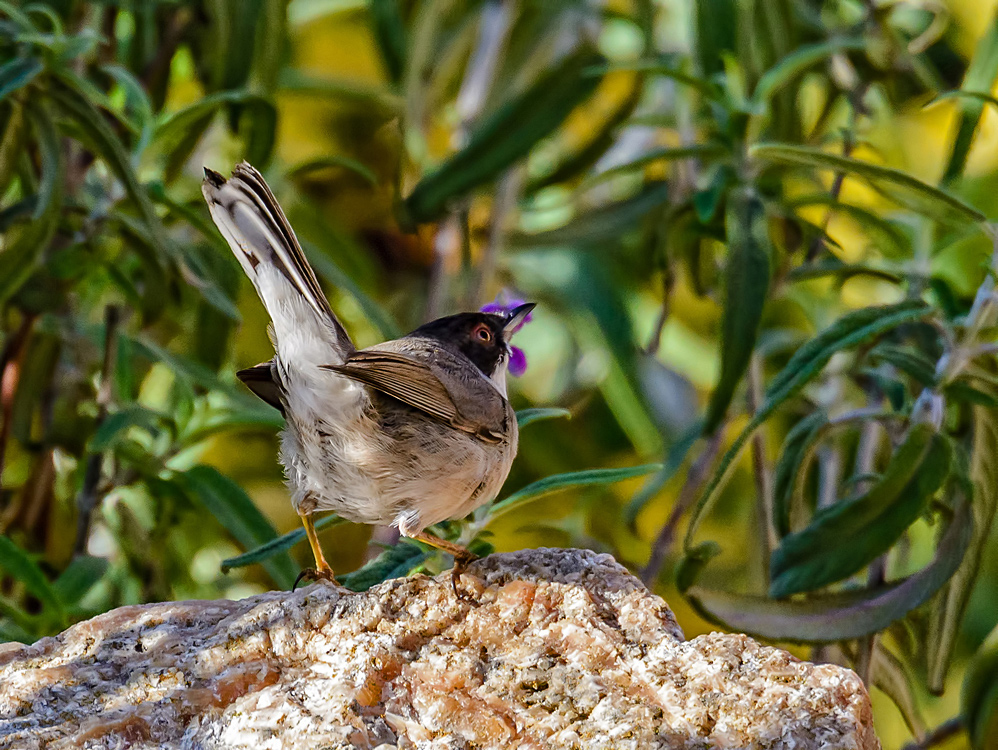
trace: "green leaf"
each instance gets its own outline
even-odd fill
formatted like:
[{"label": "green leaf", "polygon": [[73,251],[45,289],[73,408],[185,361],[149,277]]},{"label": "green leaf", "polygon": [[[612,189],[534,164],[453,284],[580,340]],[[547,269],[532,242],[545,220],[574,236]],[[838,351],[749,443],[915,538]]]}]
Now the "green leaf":
[{"label": "green leaf", "polygon": [[883,254],[889,257],[907,258],[911,252],[911,239],[901,227],[876,213],[865,208],[841,201],[828,193],[817,193],[799,197],[786,204],[793,209],[804,206],[826,206],[837,214],[842,215],[859,224],[869,237],[874,246]]},{"label": "green leaf", "polygon": [[721,329],[721,373],[710,401],[704,426],[705,435],[712,433],[723,420],[736,388],[748,366],[754,349],[770,283],[770,260],[772,251],[763,201],[753,189],[735,191],[729,198],[726,219],[728,255],[725,271],[725,293]]},{"label": "green leaf", "polygon": [[562,227],[532,234],[514,234],[510,239],[511,246],[522,247],[590,246],[619,241],[620,236],[634,230],[643,218],[668,200],[669,185],[665,182],[651,182],[633,197],[581,212],[579,216]]},{"label": "green leaf", "polygon": [[15,92],[30,84],[44,68],[42,62],[35,58],[16,58],[0,66],[0,101]]},{"label": "green leaf", "polygon": [[0,306],[12,297],[31,276],[37,267],[38,262],[55,235],[61,214],[65,184],[65,169],[58,134],[46,101],[31,98],[25,104],[27,113],[37,136],[42,170],[37,199],[30,223],[16,234],[8,232],[8,242],[0,255]]},{"label": "green leaf", "polygon": [[845,263],[836,257],[832,257],[797,267],[788,272],[785,278],[788,283],[809,280],[831,276],[839,277],[841,281],[860,275],[864,275],[882,279],[899,285],[904,280],[900,274],[866,264],[858,263],[853,264]]},{"label": "green leaf", "polygon": [[23,583],[28,592],[33,595],[61,621],[63,617],[63,608],[58,596],[50,583],[41,569],[27,553],[19,547],[6,535],[0,535],[0,568],[17,581]]},{"label": "green leaf", "polygon": [[115,446],[120,440],[124,438],[128,430],[133,427],[142,428],[155,436],[169,420],[165,415],[138,404],[129,404],[120,410],[109,415],[100,425],[90,441],[89,450],[95,453],[103,452]]},{"label": "green leaf", "polygon": [[306,241],[302,241],[302,246],[310,262],[321,279],[327,281],[330,285],[354,298],[368,320],[386,340],[399,337],[403,333],[394,318],[372,297],[365,292],[350,275],[343,271],[337,263],[327,254]]},{"label": "green leaf", "polygon": [[959,567],[972,531],[972,523],[967,503],[960,503],[938,546],[934,560],[919,572],[899,581],[875,588],[798,600],[780,601],[754,596],[733,594],[694,586],[686,592],[687,599],[703,617],[729,630],[775,641],[817,644],[848,640],[879,632],[932,598]]},{"label": "green leaf", "polygon": [[931,614],[927,642],[927,687],[935,694],[941,693],[967,607],[978,577],[998,508],[998,416],[993,409],[976,405],[972,410],[973,435],[970,459],[969,477],[973,488],[971,507],[974,524],[963,562],[942,593],[938,606]]},{"label": "green leaf", "polygon": [[972,658],[963,683],[961,695],[961,713],[964,718],[973,750],[990,750],[998,736],[998,659],[998,626],[991,632]]},{"label": "green leaf", "polygon": [[694,58],[697,64],[698,72],[707,78],[724,72],[722,60],[726,54],[734,53],[737,49],[738,5],[737,0],[695,0],[692,5],[694,36]]},{"label": "green leaf", "polygon": [[982,213],[957,197],[923,182],[900,170],[822,151],[813,147],[782,144],[758,144],[750,148],[749,156],[763,162],[839,172],[860,177],[877,187],[886,186],[893,188],[892,197],[917,209],[930,210],[948,217],[966,221],[983,222],[986,218]]},{"label": "green leaf", "polygon": [[364,591],[384,581],[408,575],[425,561],[432,553],[413,543],[401,540],[398,544],[385,550],[379,556],[356,571],[338,577],[339,582],[352,591]]},{"label": "green leaf", "polygon": [[653,149],[630,161],[609,168],[595,174],[585,180],[580,187],[580,191],[584,191],[615,177],[624,174],[644,169],[647,165],[660,161],[671,161],[687,159],[697,159],[703,162],[709,162],[728,153],[728,149],[723,144],[695,144],[690,146],[668,147]]},{"label": "green leaf", "polygon": [[808,527],[786,536],[772,554],[770,596],[779,599],[798,593],[814,590],[843,579],[859,571],[890,548],[910,525],[925,511],[932,497],[948,477],[953,451],[948,439],[935,433],[929,424],[915,424],[892,458],[885,472],[867,492],[857,497],[841,501],[817,511]]},{"label": "green leaf", "polygon": [[240,128],[248,127],[246,156],[251,162],[262,166],[272,150],[276,125],[276,111],[272,102],[267,98],[258,94],[240,90],[218,92],[204,97],[193,104],[177,111],[161,122],[155,131],[152,142],[156,152],[164,154],[166,159],[166,181],[171,182],[189,158],[218,113],[224,110],[240,113]]},{"label": "green leaf", "polygon": [[496,519],[550,494],[566,489],[577,487],[606,485],[649,474],[662,468],[661,464],[649,464],[639,466],[614,469],[599,469],[565,473],[551,476],[534,482],[493,505],[489,510],[488,523]]},{"label": "green leaf", "polygon": [[569,410],[560,408],[531,408],[517,411],[516,416],[518,427],[520,429],[532,423],[557,418],[571,418],[572,414]]},{"label": "green leaf", "polygon": [[128,154],[115,132],[100,111],[79,91],[64,82],[51,87],[50,96],[66,117],[73,121],[88,142],[88,147],[104,160],[110,169],[122,183],[129,197],[135,205],[154,242],[164,252],[171,251],[151,201],[131,165]]},{"label": "green leaf", "polygon": [[[256,507],[242,488],[215,468],[205,465],[199,465],[174,476],[191,499],[201,503],[243,546],[251,549],[277,539],[277,534],[267,519]],[[265,568],[279,587],[290,588],[297,574],[297,567],[287,554],[268,558],[263,563]]]},{"label": "green leaf", "polygon": [[872,349],[869,355],[874,361],[881,361],[892,365],[902,372],[910,376],[921,385],[928,387],[936,385],[936,367],[934,362],[922,353],[914,349],[883,343]]},{"label": "green leaf", "polygon": [[355,159],[339,155],[329,155],[315,158],[299,163],[287,172],[288,179],[296,179],[315,171],[331,168],[343,168],[353,172],[361,177],[372,186],[376,186],[378,182],[378,177],[370,168]]},{"label": "green leaf", "polygon": [[80,555],[74,559],[60,575],[53,584],[53,589],[63,603],[67,605],[76,605],[103,576],[109,567],[109,561],[103,558],[86,555]]},{"label": "green leaf", "polygon": [[779,91],[813,67],[837,53],[849,50],[865,50],[869,44],[869,39],[861,38],[857,39],[840,39],[804,45],[787,55],[761,76],[755,88],[753,96],[756,105],[760,108]]},{"label": "green leaf", "polygon": [[[226,573],[231,569],[246,566],[264,561],[280,553],[290,549],[307,538],[304,528],[300,527],[253,549],[241,555],[223,560],[221,564],[222,573]],[[335,515],[327,515],[314,523],[314,527],[317,532],[324,529],[344,524],[347,520]]]},{"label": "green leaf", "polygon": [[773,524],[781,538],[789,534],[791,509],[798,475],[803,470],[805,457],[819,434],[828,423],[827,414],[822,410],[817,410],[800,420],[788,433],[784,441],[779,458],[774,469],[773,482]]},{"label": "green leaf", "polygon": [[696,90],[706,98],[713,101],[720,101],[723,97],[723,91],[709,80],[688,73],[676,67],[673,61],[666,56],[661,59],[645,59],[634,61],[624,61],[607,63],[593,67],[587,70],[587,74],[593,75],[619,71],[630,71],[666,77]]},{"label": "green leaf", "polygon": [[[998,71],[998,14],[996,14],[979,42],[964,78],[961,88],[964,92],[989,92],[993,89]],[[952,150],[942,180],[942,185],[949,185],[962,176],[975,135],[983,113],[984,102],[970,97],[960,102],[960,119]]]},{"label": "green leaf", "polygon": [[499,175],[502,171],[526,155],[539,141],[552,133],[576,107],[592,94],[599,82],[599,77],[583,74],[587,68],[602,61],[602,57],[595,51],[585,48],[566,57],[553,68],[545,72],[525,91],[483,119],[470,136],[467,145],[419,182],[404,203],[411,222],[420,223],[430,221],[440,216],[452,200]]},{"label": "green leaf", "polygon": [[391,81],[397,83],[401,80],[404,73],[406,58],[406,35],[404,22],[401,13],[401,4],[396,0],[370,0],[369,11],[375,38]]},{"label": "green leaf", "polygon": [[722,458],[715,473],[707,484],[692,513],[686,536],[686,546],[691,544],[701,520],[734,466],[734,462],[752,435],[769,417],[773,412],[819,374],[835,353],[864,343],[905,323],[916,321],[930,314],[933,309],[919,300],[908,300],[899,304],[865,308],[846,315],[796,351],[782,371],[772,380],[762,404],[752,419],[734,441]]},{"label": "green leaf", "polygon": [[689,452],[702,434],[702,427],[701,423],[696,423],[673,443],[668,449],[664,463],[659,471],[647,481],[645,485],[632,499],[624,510],[624,518],[629,527],[633,528],[639,514],[645,506],[672,478],[683,465]]}]

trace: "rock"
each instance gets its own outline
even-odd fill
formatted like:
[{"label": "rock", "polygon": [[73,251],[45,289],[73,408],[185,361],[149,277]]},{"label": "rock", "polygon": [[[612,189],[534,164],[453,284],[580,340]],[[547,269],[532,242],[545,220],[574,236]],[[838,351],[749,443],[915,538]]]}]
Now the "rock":
[{"label": "rock", "polygon": [[194,601],[122,607],[29,646],[13,644],[0,648],[0,747],[5,748],[361,748],[787,748],[878,749],[867,691],[853,671],[830,665],[813,665],[739,635],[710,634],[686,643],[670,609],[609,556],[576,550],[542,549],[491,556],[472,565],[461,581],[477,601],[457,600],[448,575],[390,580],[362,594],[350,594],[321,583],[293,593],[274,592],[237,601]]}]

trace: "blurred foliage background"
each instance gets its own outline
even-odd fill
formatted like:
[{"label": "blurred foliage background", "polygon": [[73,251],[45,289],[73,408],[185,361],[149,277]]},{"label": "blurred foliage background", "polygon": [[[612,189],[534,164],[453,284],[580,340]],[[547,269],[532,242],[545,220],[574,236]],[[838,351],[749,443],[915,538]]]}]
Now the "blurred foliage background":
[{"label": "blurred foliage background", "polygon": [[[998,584],[993,518],[998,500],[998,382],[993,218],[998,214],[998,22],[994,0],[323,0],[52,0],[0,5],[0,636],[28,642],[117,605],[159,600],[244,596],[290,583],[309,558],[275,458],[280,415],[242,390],[233,372],[271,357],[265,313],[206,214],[199,188],[202,165],[227,173],[242,158],[262,169],[277,192],[338,313],[361,347],[397,335],[435,316],[478,307],[502,294],[539,302],[533,321],[517,337],[530,366],[510,391],[524,423],[518,460],[497,505],[437,531],[485,550],[578,545],[612,553],[669,601],[689,638],[721,625],[782,644],[803,657],[849,664],[870,684],[884,747],[998,747]],[[321,536],[328,559],[357,588],[412,570],[440,571],[448,562],[407,543],[390,549],[391,534],[327,519]]]}]

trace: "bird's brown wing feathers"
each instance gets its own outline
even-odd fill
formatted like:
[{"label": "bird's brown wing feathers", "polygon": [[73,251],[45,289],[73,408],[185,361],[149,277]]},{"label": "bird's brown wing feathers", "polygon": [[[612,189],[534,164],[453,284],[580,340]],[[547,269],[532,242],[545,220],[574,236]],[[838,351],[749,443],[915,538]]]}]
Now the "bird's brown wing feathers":
[{"label": "bird's brown wing feathers", "polygon": [[459,410],[446,387],[428,365],[401,354],[389,351],[355,351],[342,365],[325,365],[326,368],[371,387],[389,396],[420,410],[433,417],[489,442],[499,442],[502,438],[500,426],[466,418]]}]

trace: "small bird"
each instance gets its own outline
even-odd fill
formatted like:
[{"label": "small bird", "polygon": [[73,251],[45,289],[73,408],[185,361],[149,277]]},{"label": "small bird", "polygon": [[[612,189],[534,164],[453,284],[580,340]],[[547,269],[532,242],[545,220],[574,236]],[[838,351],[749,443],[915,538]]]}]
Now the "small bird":
[{"label": "small bird", "polygon": [[437,319],[400,338],[358,350],[330,306],[281,207],[258,170],[242,162],[228,179],[206,168],[202,189],[213,220],[252,282],[271,319],[269,333],[276,352],[273,359],[236,374],[259,397],[282,412],[286,420],[279,449],[294,507],[300,516],[317,565],[299,576],[336,582],[317,539],[312,515],[318,511],[332,511],[352,522],[396,526],[401,534],[454,555],[454,578],[475,555],[463,547],[426,532],[426,528],[444,520],[463,517],[497,495],[508,474],[518,446],[516,416],[507,398],[506,379],[511,337],[535,305],[524,303],[505,313],[466,312]]}]

